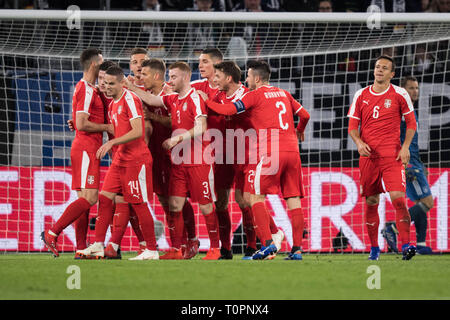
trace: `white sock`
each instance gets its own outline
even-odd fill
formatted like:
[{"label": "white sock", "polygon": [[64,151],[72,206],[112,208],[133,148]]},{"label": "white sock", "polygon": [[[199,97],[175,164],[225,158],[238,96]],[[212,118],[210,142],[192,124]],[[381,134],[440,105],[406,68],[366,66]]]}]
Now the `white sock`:
[{"label": "white sock", "polygon": [[119,245],[111,242],[111,244],[114,250],[117,251],[119,247]]}]

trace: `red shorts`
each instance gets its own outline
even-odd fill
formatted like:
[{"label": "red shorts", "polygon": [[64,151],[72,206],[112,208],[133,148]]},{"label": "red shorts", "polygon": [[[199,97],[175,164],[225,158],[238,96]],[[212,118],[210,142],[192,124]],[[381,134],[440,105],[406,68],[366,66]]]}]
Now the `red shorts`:
[{"label": "red shorts", "polygon": [[366,197],[390,191],[397,191],[406,192],[406,181],[405,170],[400,159],[395,161],[395,157],[384,157],[376,158],[360,157],[359,163],[360,173],[360,195]]},{"label": "red shorts", "polygon": [[72,147],[71,152],[72,182],[72,190],[80,191],[82,189],[99,189],[100,173],[100,160],[96,158],[96,152],[90,152],[80,149],[73,149]]},{"label": "red shorts", "polygon": [[153,194],[152,181],[152,162],[148,163],[143,163],[142,165],[129,167],[123,167],[112,164],[109,168],[104,179],[102,190],[109,192],[123,195],[125,201],[129,203],[144,203],[149,201]]},{"label": "red shorts", "polygon": [[214,202],[218,199],[216,199],[214,184],[214,173],[212,165],[189,166],[181,165],[173,165],[172,163],[170,177],[169,196],[187,197],[189,196],[192,201],[202,205]]},{"label": "red shorts", "polygon": [[166,160],[161,159],[153,158],[153,170],[152,168],[153,176],[153,190],[157,195],[161,195],[168,198],[169,192],[169,183],[171,163],[170,162],[170,158],[164,159]]},{"label": "red shorts", "polygon": [[239,164],[235,166],[235,179],[234,181],[235,185],[235,189],[241,190],[243,192],[247,192],[251,193],[252,190],[251,183],[253,181],[254,175],[254,170],[249,169],[249,165]]},{"label": "red shorts", "polygon": [[249,170],[247,175],[250,183],[251,193],[259,195],[272,194],[278,194],[281,188],[281,191],[283,198],[297,197],[298,196],[303,198],[305,193],[304,191],[300,154],[297,152],[284,152],[280,151],[278,160],[274,156],[270,162],[267,162],[267,156],[262,157],[260,161],[257,165],[249,165]]},{"label": "red shorts", "polygon": [[223,190],[230,189],[231,189],[233,185],[235,172],[234,167],[232,164],[215,164],[214,169],[214,176],[215,186],[216,190],[225,189]]}]

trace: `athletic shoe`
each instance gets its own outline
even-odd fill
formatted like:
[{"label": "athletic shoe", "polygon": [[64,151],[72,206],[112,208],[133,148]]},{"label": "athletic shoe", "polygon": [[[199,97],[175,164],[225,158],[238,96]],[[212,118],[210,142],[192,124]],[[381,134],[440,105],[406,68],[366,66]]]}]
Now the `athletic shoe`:
[{"label": "athletic shoe", "polygon": [[186,244],[182,244],[180,247],[183,258],[184,257],[187,249],[187,245]]},{"label": "athletic shoe", "polygon": [[296,251],[289,253],[288,257],[287,257],[283,260],[302,260],[302,254],[301,250],[296,250]]},{"label": "athletic shoe", "polygon": [[159,255],[158,251],[154,250],[145,249],[142,253],[137,256],[133,258],[129,258],[128,260],[138,261],[139,260],[159,260]]},{"label": "athletic shoe", "polygon": [[389,252],[394,252],[398,253],[397,242],[397,234],[399,233],[395,225],[395,223],[386,223],[385,227],[381,232],[384,238],[385,238],[388,245]]},{"label": "athletic shoe", "polygon": [[138,254],[139,255],[144,252],[147,248],[146,245],[141,245],[140,243],[139,247]]},{"label": "athletic shoe", "polygon": [[277,250],[277,248],[272,240],[272,243],[268,246],[266,247],[262,246],[260,250],[256,251],[254,255],[252,256],[252,260],[270,260],[275,258]]},{"label": "athletic shoe", "polygon": [[244,260],[252,260],[252,257],[257,250],[251,247],[246,247],[244,255],[242,258]]},{"label": "athletic shoe", "polygon": [[224,248],[221,248],[220,251],[221,255],[219,259],[220,260],[228,260],[233,259],[233,255],[231,251],[232,250],[228,250]]},{"label": "athletic shoe", "polygon": [[371,250],[369,255],[368,260],[379,260],[380,252],[380,248],[378,247],[371,247]]},{"label": "athletic shoe", "polygon": [[44,243],[50,252],[51,251],[54,257],[59,257],[59,253],[56,246],[57,236],[50,235],[48,231],[45,231],[41,233],[41,239]]},{"label": "athletic shoe", "polygon": [[173,260],[183,259],[183,256],[181,252],[181,249],[171,248],[170,248],[168,252],[159,258],[159,259],[164,260],[170,260],[175,259]]},{"label": "athletic shoe", "polygon": [[406,244],[402,246],[402,253],[403,255],[402,260],[409,260],[415,255],[417,250],[415,246]]},{"label": "athletic shoe", "polygon": [[218,248],[210,248],[207,253],[205,257],[202,258],[202,260],[218,260],[221,256],[220,249]]},{"label": "athletic shoe", "polygon": [[190,259],[197,255],[199,251],[200,242],[198,239],[194,239],[192,240],[188,240],[186,250],[184,256],[183,254],[184,259]]},{"label": "athletic shoe", "polygon": [[119,259],[123,258],[121,256],[120,249],[118,248],[117,252],[113,247],[111,243],[110,242],[104,250],[104,257],[107,259]]},{"label": "athletic shoe", "polygon": [[280,229],[278,229],[278,232],[272,235],[273,242],[276,247],[276,248],[278,252],[281,248],[281,245],[283,240],[285,236],[283,231]]},{"label": "athletic shoe", "polygon": [[87,248],[83,250],[78,250],[75,252],[83,256],[87,259],[100,259],[104,258],[104,249],[103,244],[99,242],[95,242]]},{"label": "athletic shoe", "polygon": [[76,252],[74,258],[76,260],[82,259],[86,259],[88,258],[78,252]]},{"label": "athletic shoe", "polygon": [[415,253],[422,255],[426,255],[433,254],[432,249],[430,247],[426,246],[421,246],[417,245],[417,252]]}]

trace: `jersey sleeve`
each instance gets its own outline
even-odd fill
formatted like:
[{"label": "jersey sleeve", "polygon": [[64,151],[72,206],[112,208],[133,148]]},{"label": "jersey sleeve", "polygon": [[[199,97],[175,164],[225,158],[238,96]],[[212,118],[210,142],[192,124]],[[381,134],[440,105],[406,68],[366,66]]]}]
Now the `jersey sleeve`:
[{"label": "jersey sleeve", "polygon": [[142,103],[140,99],[137,99],[130,94],[127,94],[125,97],[126,104],[128,108],[129,113],[129,119],[130,121],[137,118],[141,118],[143,113],[142,107]]},{"label": "jersey sleeve", "polygon": [[85,84],[84,84],[80,86],[76,92],[74,97],[75,101],[75,105],[74,105],[76,113],[81,112],[86,113],[90,116],[90,111],[91,103],[93,100],[94,93],[94,89],[91,87]]},{"label": "jersey sleeve", "polygon": [[361,104],[362,98],[361,100],[361,95],[364,89],[359,89],[355,94],[351,105],[347,116],[354,119],[361,120]]},{"label": "jersey sleeve", "polygon": [[414,112],[414,107],[411,99],[408,93],[405,89],[401,88],[397,92],[398,94],[400,107],[402,115],[404,116],[412,112]]},{"label": "jersey sleeve", "polygon": [[191,106],[194,116],[195,119],[201,116],[205,116],[206,117],[208,112],[207,112],[205,103],[204,102],[200,95],[195,92],[191,94]]}]

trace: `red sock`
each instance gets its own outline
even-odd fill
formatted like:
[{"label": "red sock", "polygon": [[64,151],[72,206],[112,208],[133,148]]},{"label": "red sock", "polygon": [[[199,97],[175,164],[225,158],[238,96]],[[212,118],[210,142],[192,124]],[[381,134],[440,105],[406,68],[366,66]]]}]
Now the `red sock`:
[{"label": "red sock", "polygon": [[83,213],[74,223],[75,231],[76,245],[76,249],[78,250],[82,250],[86,248],[87,246],[86,239],[87,241],[87,236],[89,220],[89,209]]},{"label": "red sock", "polygon": [[267,210],[264,202],[257,202],[251,207],[253,214],[255,223],[257,227],[258,238],[259,238],[263,246],[266,246],[266,242],[269,240],[272,241],[272,235],[270,227],[270,215]]},{"label": "red sock", "polygon": [[178,249],[180,249],[182,242],[183,233],[184,229],[184,223],[183,216],[181,210],[180,212],[170,211],[170,215],[169,222],[169,229],[172,242],[172,247]]},{"label": "red sock", "polygon": [[245,208],[241,209],[242,211],[242,219],[243,229],[246,235],[247,241],[247,247],[252,247],[250,248],[256,249],[256,235],[253,217],[250,206]]},{"label": "red sock", "polygon": [[128,225],[128,221],[130,220],[130,207],[128,203],[117,203],[115,207],[115,211],[113,219],[113,229],[111,237],[110,242],[120,245],[121,242]]},{"label": "red sock", "polygon": [[378,239],[379,219],[378,210],[378,204],[374,205],[369,205],[365,202],[365,215],[366,225],[370,242],[372,247],[377,247],[379,246]]},{"label": "red sock", "polygon": [[217,216],[217,215],[214,209],[212,212],[206,215],[203,215],[208,232],[209,237],[210,241],[210,248],[220,248],[219,228]]},{"label": "red sock", "polygon": [[192,239],[196,238],[196,229],[195,216],[193,208],[190,202],[186,201],[183,207],[182,212],[185,227],[188,239]]},{"label": "red sock", "polygon": [[50,230],[58,236],[65,228],[71,224],[83,214],[90,209],[91,205],[87,200],[83,198],[79,198],[73,202],[69,205],[55,224]]},{"label": "red sock", "polygon": [[131,204],[138,217],[144,239],[149,250],[156,250],[156,242],[154,224],[153,218],[147,205],[147,203],[142,203],[138,204]]},{"label": "red sock", "polygon": [[228,209],[221,211],[216,210],[216,214],[218,219],[219,231],[219,235],[221,243],[221,246],[227,250],[231,250],[231,218]]},{"label": "red sock", "polygon": [[276,234],[278,232],[278,228],[275,223],[271,214],[267,211],[269,219],[269,225],[271,234]]},{"label": "red sock", "polygon": [[114,202],[105,196],[99,193],[98,210],[98,215],[96,220],[95,233],[95,242],[99,242],[104,243],[108,227],[112,222],[114,212],[113,211]]},{"label": "red sock", "polygon": [[140,242],[145,241],[140,225],[138,216],[137,216],[135,211],[134,210],[133,206],[129,206],[129,221],[138,240],[138,242]]},{"label": "red sock", "polygon": [[304,226],[304,216],[302,208],[299,208],[291,210],[290,209],[291,215],[292,234],[293,238],[293,246],[298,247],[302,247],[303,234]]},{"label": "red sock", "polygon": [[396,223],[399,233],[399,240],[401,246],[406,245],[404,244],[409,244],[410,240],[410,226],[411,220],[406,204],[406,198],[402,197],[404,198],[399,198],[395,199],[392,203],[396,211]]}]

